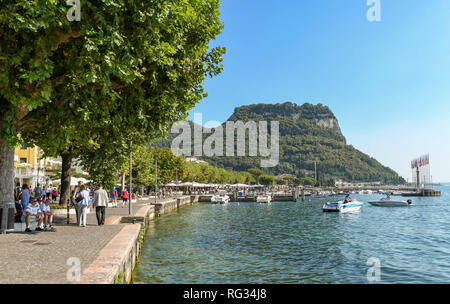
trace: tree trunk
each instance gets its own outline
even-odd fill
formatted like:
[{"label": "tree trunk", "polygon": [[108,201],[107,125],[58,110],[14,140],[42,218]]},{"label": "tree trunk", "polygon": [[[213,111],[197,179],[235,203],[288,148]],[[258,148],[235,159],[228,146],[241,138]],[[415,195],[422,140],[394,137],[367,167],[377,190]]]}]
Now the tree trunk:
[{"label": "tree trunk", "polygon": [[62,156],[61,182],[60,197],[60,205],[65,206],[67,205],[67,202],[70,198],[71,193],[70,190],[71,179],[72,157],[72,153],[64,153]]},{"label": "tree trunk", "polygon": [[14,148],[10,147],[4,141],[0,139],[0,208],[2,209],[1,216],[2,216],[1,223],[0,232],[4,233],[8,226],[8,215],[10,211],[8,209],[14,208],[14,176],[15,178],[14,169]]}]

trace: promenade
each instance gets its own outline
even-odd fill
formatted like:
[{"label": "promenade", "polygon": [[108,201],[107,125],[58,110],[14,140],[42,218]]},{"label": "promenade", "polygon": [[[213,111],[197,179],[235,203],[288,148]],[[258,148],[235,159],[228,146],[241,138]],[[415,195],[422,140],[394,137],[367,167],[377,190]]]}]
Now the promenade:
[{"label": "promenade", "polygon": [[[106,223],[102,226],[97,225],[95,210],[91,210],[91,213],[87,215],[87,227],[77,227],[75,216],[71,216],[69,225],[67,225],[65,216],[55,216],[54,225],[57,231],[53,232],[11,233],[0,236],[0,284],[16,283],[21,284],[33,284],[38,283],[51,284],[66,284],[75,283],[68,274],[73,266],[73,258],[80,260],[81,275],[92,264],[97,261],[105,248],[114,248],[113,239],[117,243],[116,239],[128,235],[131,226],[135,226],[134,232],[139,231],[140,224],[120,224],[120,216],[128,216],[128,207],[106,208]],[[149,209],[152,202],[148,201],[139,201],[133,204],[133,216],[144,209]],[[157,201],[163,203],[171,199]]]}]

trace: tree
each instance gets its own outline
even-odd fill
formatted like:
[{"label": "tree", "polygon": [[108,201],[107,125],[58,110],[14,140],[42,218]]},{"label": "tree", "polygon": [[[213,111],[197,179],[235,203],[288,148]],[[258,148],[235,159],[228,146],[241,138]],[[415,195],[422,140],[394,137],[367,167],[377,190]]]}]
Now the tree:
[{"label": "tree", "polygon": [[265,173],[262,170],[253,168],[251,169],[248,170],[248,171],[254,178],[256,182],[256,183],[260,183],[259,178]]},{"label": "tree", "polygon": [[7,200],[13,201],[13,147],[21,141],[19,133],[27,142],[41,146],[48,155],[57,154],[60,149],[68,149],[73,152],[90,148],[106,157],[110,151],[99,150],[97,146],[115,147],[104,143],[112,141],[120,153],[126,153],[129,141],[139,145],[166,134],[168,125],[187,116],[187,112],[202,98],[206,96],[203,87],[205,77],[218,75],[222,70],[222,56],[225,50],[220,47],[210,49],[209,44],[220,32],[223,26],[219,19],[219,0],[165,0],[131,1],[109,0],[107,5],[103,2],[82,1],[81,22],[69,22],[66,17],[67,7],[56,1],[4,0],[0,12],[0,125],[0,196]]},{"label": "tree", "polygon": [[259,181],[262,185],[267,186],[272,186],[274,184],[275,180],[275,178],[274,177],[270,175],[264,175],[266,174],[259,176]]}]

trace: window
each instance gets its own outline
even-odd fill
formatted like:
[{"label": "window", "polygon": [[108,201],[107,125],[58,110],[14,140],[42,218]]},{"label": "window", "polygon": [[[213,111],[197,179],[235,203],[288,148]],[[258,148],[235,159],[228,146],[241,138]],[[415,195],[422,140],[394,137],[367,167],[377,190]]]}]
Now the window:
[{"label": "window", "polygon": [[21,148],[22,150],[26,150],[27,149],[27,145],[28,144],[24,143]]},{"label": "window", "polygon": [[27,158],[20,158],[20,162],[21,164],[26,163],[27,163]]}]

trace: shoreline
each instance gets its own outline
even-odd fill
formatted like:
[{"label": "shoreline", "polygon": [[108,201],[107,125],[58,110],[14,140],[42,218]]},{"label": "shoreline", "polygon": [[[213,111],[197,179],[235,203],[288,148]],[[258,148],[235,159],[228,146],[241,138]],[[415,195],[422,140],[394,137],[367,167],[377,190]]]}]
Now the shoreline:
[{"label": "shoreline", "polygon": [[161,199],[156,202],[145,200],[140,200],[133,204],[133,214],[129,216],[127,207],[107,208],[105,225],[97,226],[95,211],[88,214],[88,220],[87,227],[78,227],[75,223],[75,217],[70,215],[70,224],[66,224],[66,218],[62,216],[55,216],[54,221],[56,232],[10,232],[0,238],[0,284],[101,284],[130,283],[138,261],[148,223],[156,217],[170,212],[185,205],[198,202],[198,196],[180,196],[182,197]]},{"label": "shoreline", "polygon": [[89,265],[84,271],[78,284],[129,284],[133,282],[134,274],[137,267],[148,227],[148,223],[155,218],[163,215],[188,204],[198,203],[198,196],[181,196],[183,197],[171,199],[164,201],[153,202],[140,208],[134,216],[125,216],[109,218],[113,223],[127,223],[124,227],[102,250],[94,262]]}]

